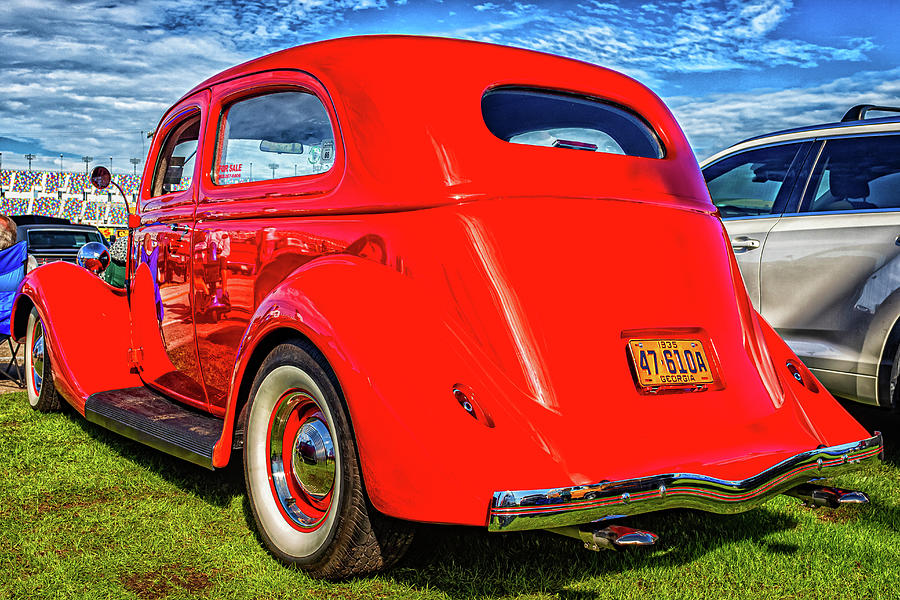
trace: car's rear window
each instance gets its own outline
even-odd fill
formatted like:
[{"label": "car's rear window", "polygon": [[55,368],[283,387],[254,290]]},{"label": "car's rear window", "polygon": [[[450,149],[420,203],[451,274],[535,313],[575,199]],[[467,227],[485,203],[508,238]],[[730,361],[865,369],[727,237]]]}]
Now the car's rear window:
[{"label": "car's rear window", "polygon": [[657,134],[641,117],[626,109],[598,99],[544,90],[513,88],[501,88],[486,93],[482,99],[482,114],[488,129],[500,139],[513,143],[580,150],[650,158],[663,158],[664,150]]},{"label": "car's rear window", "polygon": [[53,230],[40,230],[32,229],[27,232],[27,240],[29,250],[63,249],[78,249],[85,244],[89,242],[102,242],[101,236],[97,232],[85,231]]}]

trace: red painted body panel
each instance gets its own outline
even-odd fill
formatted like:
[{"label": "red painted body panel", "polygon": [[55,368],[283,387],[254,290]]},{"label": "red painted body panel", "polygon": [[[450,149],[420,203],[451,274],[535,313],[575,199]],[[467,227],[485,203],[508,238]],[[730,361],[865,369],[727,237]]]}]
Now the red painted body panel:
[{"label": "red painted body panel", "polygon": [[131,372],[132,366],[129,362],[130,332],[129,308],[124,290],[118,290],[79,266],[63,262],[54,262],[42,266],[27,274],[14,304],[11,321],[13,325],[12,336],[21,341],[25,339],[28,314],[34,305],[45,326],[45,334],[49,343],[54,382],[58,390],[68,402],[80,412],[84,413],[84,402],[90,394],[101,391],[141,385],[140,377]]},{"label": "red painted body panel", "polygon": [[[752,314],[737,299],[727,247],[718,218],[707,213],[627,201],[554,198],[554,211],[543,211],[549,200],[507,198],[415,211],[365,216],[289,219],[279,223],[279,234],[295,250],[278,255],[292,275],[273,290],[252,288],[268,265],[263,259],[255,276],[229,276],[233,311],[208,335],[197,329],[203,364],[241,364],[265,334],[281,327],[298,329],[322,350],[337,374],[351,410],[369,494],[377,509],[412,520],[482,524],[486,502],[496,490],[561,487],[668,472],[695,472],[726,479],[740,479],[807,449],[859,440],[866,433],[826,394],[794,389],[787,370],[775,368],[778,393],[770,396],[744,340],[755,340]],[[725,386],[721,391],[646,396],[634,388],[622,331],[697,328],[708,334]],[[461,410],[450,390],[456,382],[469,385],[496,427],[488,428]],[[248,244],[259,223],[249,220],[214,225]],[[647,268],[660,248],[677,248],[681,263],[672,270]],[[365,237],[379,251],[363,259],[346,250]],[[792,355],[777,337],[767,342],[778,365]],[[465,482],[466,494],[446,495],[447,481]],[[640,229],[597,228],[610,222],[640,222]],[[229,380],[223,372],[211,387],[226,388]],[[256,244],[266,257],[275,245]],[[828,406],[816,420],[803,416]],[[609,451],[627,444],[629,452]],[[533,217],[511,219],[516,212]]]},{"label": "red painted body panel", "polygon": [[[681,471],[730,480],[743,479],[800,452],[869,437],[824,390],[813,392],[791,380],[784,363],[797,359],[751,308],[723,230],[686,140],[665,105],[645,87],[615,72],[553,56],[461,41],[387,37],[337,40],[288,50],[236,67],[199,86],[164,116],[162,124],[199,102],[204,126],[190,192],[151,199],[150,184],[163,135],[156,135],[142,183],[141,226],[135,233],[132,299],[132,331],[144,350],[142,372],[146,383],[226,419],[213,459],[215,467],[227,464],[240,408],[270,337],[289,330],[307,337],[324,355],[333,369],[350,410],[367,492],[375,507],[392,516],[421,521],[483,525],[494,491],[544,489]],[[210,179],[220,113],[235,97],[287,88],[307,90],[323,101],[335,131],[335,164],[326,173],[217,187]],[[666,151],[663,160],[505,143],[489,133],[481,114],[481,96],[499,85],[541,87],[590,95],[630,108],[655,128]],[[643,394],[635,385],[627,352],[628,338],[689,334],[703,341],[720,374],[720,384],[700,393]],[[60,380],[76,400],[104,383],[109,390],[127,378],[100,379],[64,352]],[[50,341],[54,350],[77,334],[72,310],[54,299],[46,318],[67,321]],[[460,383],[472,392],[480,419],[465,413],[451,391]],[[25,292],[43,307],[54,290],[28,283]],[[115,318],[127,323],[127,308],[115,303]],[[97,291],[98,306],[114,304]]]}]

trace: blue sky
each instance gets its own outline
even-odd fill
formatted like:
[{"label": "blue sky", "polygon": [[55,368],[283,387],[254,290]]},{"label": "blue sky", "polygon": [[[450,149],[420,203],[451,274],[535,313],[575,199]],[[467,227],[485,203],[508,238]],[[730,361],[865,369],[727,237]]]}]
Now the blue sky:
[{"label": "blue sky", "polygon": [[644,0],[635,2],[561,1],[556,0],[469,2],[450,0],[133,0],[1,0],[0,5],[0,150],[4,167],[23,167],[25,151],[39,155],[33,167],[58,169],[62,153],[65,170],[83,167],[79,157],[86,154],[113,164],[114,171],[130,171],[129,157],[143,158],[143,132],[153,129],[164,110],[193,85],[226,67],[275,50],[317,40],[366,33],[407,33],[465,38],[536,49],[592,62],[624,72],[651,87],[674,111],[700,159],[743,138],[781,128],[838,120],[846,108],[860,102],[900,105],[900,46],[895,41],[900,3],[883,0],[856,2],[821,0]]}]

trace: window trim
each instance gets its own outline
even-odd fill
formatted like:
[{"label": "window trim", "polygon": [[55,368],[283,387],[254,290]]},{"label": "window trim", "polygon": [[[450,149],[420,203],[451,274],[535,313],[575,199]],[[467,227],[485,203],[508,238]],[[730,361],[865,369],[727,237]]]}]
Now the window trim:
[{"label": "window trim", "polygon": [[[788,145],[798,145],[798,149],[788,169],[781,189],[788,188],[783,197],[780,189],[773,204],[773,211],[767,214],[730,217],[722,217],[723,221],[773,218],[779,218],[788,214],[788,210],[797,206],[800,198],[805,191],[809,176],[807,169],[816,142],[810,138],[805,140],[783,140],[767,144],[762,144],[749,148],[744,148],[723,156],[705,165],[702,170],[704,178],[704,182],[708,190],[708,183],[705,177],[706,170],[730,158],[759,150]],[[715,201],[710,197],[711,202],[715,205]]]},{"label": "window trim", "polygon": [[[482,123],[488,133],[494,138],[507,143],[513,143],[496,135],[488,125],[484,113],[484,101],[487,96],[500,92],[513,91],[539,93],[551,96],[568,97],[588,101],[618,109],[640,122],[652,135],[660,151],[660,155],[656,157],[639,156],[626,153],[621,154],[604,152],[595,153],[608,156],[621,156],[636,159],[665,160],[670,157],[670,153],[663,136],[651,122],[641,114],[632,108],[614,100],[581,92],[551,87],[545,87],[529,85],[514,85],[500,85],[488,88],[482,94],[479,104],[479,111]],[[524,147],[548,149],[552,147],[529,144],[516,144]]]},{"label": "window trim", "polygon": [[[165,115],[159,127],[154,131],[150,149],[147,155],[147,164],[142,178],[137,210],[140,215],[164,208],[171,208],[195,203],[195,193],[198,189],[197,181],[202,163],[205,159],[205,134],[209,101],[209,89],[204,89],[197,92],[174,107]],[[153,197],[152,187],[159,159],[169,136],[177,125],[192,117],[193,112],[199,112],[199,127],[198,146],[190,188]]]},{"label": "window trim", "polygon": [[[211,185],[219,189],[227,188],[232,189],[247,185],[259,184],[269,182],[279,182],[289,180],[305,180],[311,177],[328,174],[335,168],[337,161],[337,134],[334,121],[328,107],[321,97],[312,90],[300,85],[282,85],[262,88],[248,88],[245,93],[240,93],[222,99],[221,103],[217,103],[219,107],[215,136],[215,145],[212,154],[212,162],[208,173]],[[315,173],[245,182],[231,183],[217,183],[214,176],[215,170],[219,162],[224,141],[225,121],[227,112],[231,107],[240,102],[273,94],[285,92],[305,93],[312,96],[319,101],[330,123],[335,142],[335,161],[329,169],[320,173]]]},{"label": "window trim", "polygon": [[203,125],[202,113],[198,107],[190,107],[172,118],[166,124],[170,123],[181,116],[165,135],[156,155],[156,159],[150,180],[149,199],[156,199],[175,194],[183,193],[188,190],[178,190],[167,192],[156,193],[157,183],[161,189],[166,181],[160,179],[164,174],[162,157],[173,151],[175,146],[172,142],[186,129],[189,123],[196,117],[198,124],[197,148],[194,161],[195,171],[200,159],[201,140]]},{"label": "window trim", "polygon": [[859,139],[875,137],[896,137],[900,141],[900,131],[881,131],[861,134],[850,134],[816,137],[815,142],[820,145],[814,158],[808,161],[809,167],[806,173],[806,180],[799,201],[795,206],[797,211],[784,216],[818,216],[844,214],[862,214],[882,212],[900,212],[900,206],[892,208],[873,208],[845,209],[838,211],[809,211],[814,192],[811,187],[813,176],[821,162],[825,150],[829,141],[848,139]]}]

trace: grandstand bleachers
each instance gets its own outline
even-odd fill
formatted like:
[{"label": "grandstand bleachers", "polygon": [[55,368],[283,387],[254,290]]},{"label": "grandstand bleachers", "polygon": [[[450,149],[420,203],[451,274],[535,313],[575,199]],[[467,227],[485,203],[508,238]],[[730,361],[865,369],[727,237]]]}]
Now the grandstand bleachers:
[{"label": "grandstand bleachers", "polygon": [[[0,171],[0,214],[34,214],[66,218],[74,222],[87,223],[102,226],[125,226],[127,222],[127,211],[116,190],[97,191],[88,183],[86,174],[74,172],[34,171],[6,169]],[[114,176],[114,181],[120,185],[130,201],[134,202],[140,187],[140,176],[119,174]]]},{"label": "grandstand bleachers", "polygon": [[0,213],[9,215],[24,214],[28,214],[29,202],[27,199],[14,197],[4,197],[0,202]]},{"label": "grandstand bleachers", "polygon": [[79,173],[71,173],[68,182],[67,189],[69,193],[83,193],[86,189],[86,184],[88,186],[87,175]]},{"label": "grandstand bleachers", "polygon": [[41,196],[34,200],[31,210],[31,214],[47,216],[57,216],[58,212],[59,212],[60,202],[59,198],[55,196]]},{"label": "grandstand bleachers", "polygon": [[39,184],[45,172],[35,171],[18,171],[15,177],[15,181],[12,187],[12,191],[17,192],[31,192],[35,186]]},{"label": "grandstand bleachers", "polygon": [[56,172],[47,172],[44,177],[43,184],[43,191],[46,193],[56,193],[62,188],[62,184],[65,174]]},{"label": "grandstand bleachers", "polygon": [[83,200],[79,199],[66,199],[58,216],[68,219],[74,222],[78,222],[81,216]]},{"label": "grandstand bleachers", "polygon": [[90,201],[85,204],[84,211],[82,218],[83,221],[96,221],[101,218],[102,214],[103,203],[94,201]]}]

